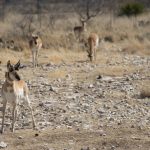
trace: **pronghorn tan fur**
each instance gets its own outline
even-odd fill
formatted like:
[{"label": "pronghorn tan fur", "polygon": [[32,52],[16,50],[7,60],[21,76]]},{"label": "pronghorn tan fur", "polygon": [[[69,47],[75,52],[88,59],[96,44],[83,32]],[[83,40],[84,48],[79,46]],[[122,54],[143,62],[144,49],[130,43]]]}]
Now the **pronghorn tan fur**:
[{"label": "pronghorn tan fur", "polygon": [[86,52],[88,52],[88,56],[90,59],[90,61],[95,61],[96,59],[96,50],[98,46],[99,40],[99,38],[97,34],[95,33],[91,33],[88,38],[89,50]]},{"label": "pronghorn tan fur", "polygon": [[28,90],[27,83],[26,85],[25,81],[21,80],[20,76],[18,75],[17,70],[19,70],[20,62],[19,60],[16,65],[12,66],[9,60],[7,63],[7,72],[5,74],[5,81],[3,85],[2,86],[2,94],[3,102],[2,100],[3,105],[2,110],[3,115],[2,116],[2,126],[1,131],[3,134],[4,130],[5,115],[7,103],[10,103],[13,108],[12,113],[12,126],[11,131],[14,132],[15,128],[15,124],[17,116],[18,108],[18,107],[20,103],[21,99],[24,99],[28,105],[30,109],[32,117],[32,120],[33,128],[35,127],[35,123],[33,113],[28,94],[29,91]]},{"label": "pronghorn tan fur", "polygon": [[32,58],[33,66],[34,68],[38,66],[38,59],[39,51],[42,47],[42,41],[40,37],[36,35],[32,34],[31,39],[29,42],[29,45],[32,52]]}]

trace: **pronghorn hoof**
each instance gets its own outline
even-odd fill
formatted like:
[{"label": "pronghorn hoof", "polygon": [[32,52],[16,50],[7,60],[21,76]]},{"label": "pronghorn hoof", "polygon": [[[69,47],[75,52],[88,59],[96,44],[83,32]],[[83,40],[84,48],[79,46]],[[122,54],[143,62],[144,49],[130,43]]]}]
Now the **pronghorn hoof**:
[{"label": "pronghorn hoof", "polygon": [[0,133],[3,134],[5,132],[1,130]]}]

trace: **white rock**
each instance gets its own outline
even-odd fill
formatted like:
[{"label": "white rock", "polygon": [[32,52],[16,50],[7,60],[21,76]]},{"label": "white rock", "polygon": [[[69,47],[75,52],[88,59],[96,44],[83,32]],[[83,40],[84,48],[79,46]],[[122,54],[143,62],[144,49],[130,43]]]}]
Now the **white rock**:
[{"label": "white rock", "polygon": [[1,141],[0,144],[0,148],[6,148],[7,146],[7,144],[5,142]]}]

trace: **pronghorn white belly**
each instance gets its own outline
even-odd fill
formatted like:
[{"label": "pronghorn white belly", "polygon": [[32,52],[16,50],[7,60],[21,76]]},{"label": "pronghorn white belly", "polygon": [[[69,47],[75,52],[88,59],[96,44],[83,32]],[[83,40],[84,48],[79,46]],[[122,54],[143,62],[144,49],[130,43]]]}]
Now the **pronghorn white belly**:
[{"label": "pronghorn white belly", "polygon": [[4,91],[4,97],[7,101],[9,103],[14,103],[16,99],[17,98],[15,94],[11,92],[7,92],[6,94]]},{"label": "pronghorn white belly", "polygon": [[96,41],[96,47],[98,47],[99,43],[99,38],[97,38]]},{"label": "pronghorn white belly", "polygon": [[24,97],[24,93],[23,89],[19,89],[18,91],[17,89],[17,94],[16,94],[13,92],[9,92],[9,90],[6,94],[4,91],[4,97],[8,102],[9,103],[13,103],[17,101],[15,100],[23,99]]},{"label": "pronghorn white belly", "polygon": [[17,98],[24,98],[24,92],[23,88],[19,89],[16,91],[17,95],[16,93]]}]

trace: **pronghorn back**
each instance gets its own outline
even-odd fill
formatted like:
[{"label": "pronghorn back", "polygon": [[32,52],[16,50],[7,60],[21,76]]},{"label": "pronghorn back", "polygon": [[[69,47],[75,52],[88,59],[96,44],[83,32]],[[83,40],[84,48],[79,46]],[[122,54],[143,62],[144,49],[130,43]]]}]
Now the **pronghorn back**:
[{"label": "pronghorn back", "polygon": [[99,38],[97,34],[95,33],[91,33],[88,38],[89,49],[88,53],[88,57],[89,57],[91,61],[96,60],[96,50],[98,46],[99,40]]},{"label": "pronghorn back", "polygon": [[95,33],[91,33],[88,39],[88,41],[89,45],[96,46],[97,47],[99,42],[99,38],[97,34]]}]

